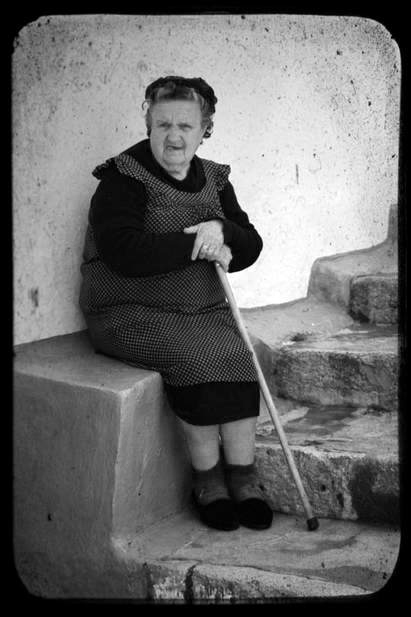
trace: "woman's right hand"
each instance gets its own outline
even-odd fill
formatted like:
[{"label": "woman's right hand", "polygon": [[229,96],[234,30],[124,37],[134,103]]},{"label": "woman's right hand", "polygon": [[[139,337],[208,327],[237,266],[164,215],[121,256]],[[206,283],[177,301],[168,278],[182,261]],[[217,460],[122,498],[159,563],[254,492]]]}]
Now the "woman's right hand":
[{"label": "woman's right hand", "polygon": [[231,250],[229,246],[225,244],[223,244],[217,256],[212,259],[212,261],[217,261],[222,267],[225,272],[227,272],[229,267],[229,265],[232,259],[232,254]]}]

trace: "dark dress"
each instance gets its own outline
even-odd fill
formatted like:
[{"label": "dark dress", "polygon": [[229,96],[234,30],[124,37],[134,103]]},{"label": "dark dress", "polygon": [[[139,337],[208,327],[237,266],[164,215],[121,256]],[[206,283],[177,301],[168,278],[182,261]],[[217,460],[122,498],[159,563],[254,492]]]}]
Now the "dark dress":
[{"label": "dark dress", "polygon": [[182,181],[175,180],[165,172],[152,156],[148,139],[97,167],[92,173],[101,180],[92,199],[81,270],[83,278],[80,295],[80,303],[95,350],[136,366],[161,372],[171,407],[179,417],[194,425],[219,424],[259,415],[259,388],[251,354],[240,336],[213,264],[204,260],[190,261],[195,235],[182,233],[184,228],[208,220],[220,218],[224,225],[224,240],[231,248],[234,256],[228,271],[238,271],[250,265],[257,259],[262,247],[262,240],[238,204],[232,187],[228,180],[230,167],[194,156],[187,178]]}]

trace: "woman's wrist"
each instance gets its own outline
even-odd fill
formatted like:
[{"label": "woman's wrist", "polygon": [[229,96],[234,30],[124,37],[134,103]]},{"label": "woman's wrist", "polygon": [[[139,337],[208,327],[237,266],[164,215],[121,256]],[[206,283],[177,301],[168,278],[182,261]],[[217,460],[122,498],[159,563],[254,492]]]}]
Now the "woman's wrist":
[{"label": "woman's wrist", "polygon": [[222,229],[224,238],[224,242],[225,244],[229,244],[232,240],[233,232],[233,226],[231,222],[227,219],[219,219],[222,221],[223,227]]}]

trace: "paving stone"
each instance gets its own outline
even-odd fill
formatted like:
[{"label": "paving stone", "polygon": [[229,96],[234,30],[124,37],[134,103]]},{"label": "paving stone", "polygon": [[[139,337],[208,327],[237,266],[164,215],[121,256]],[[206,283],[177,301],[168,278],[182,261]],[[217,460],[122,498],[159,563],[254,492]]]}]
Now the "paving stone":
[{"label": "paving stone", "polygon": [[172,600],[184,601],[187,599],[188,579],[191,570],[195,563],[170,562],[163,564],[144,563],[148,590],[147,599],[156,601],[161,600],[174,601]]},{"label": "paving stone", "polygon": [[134,561],[145,560],[145,567],[156,587],[156,597],[163,600],[184,598],[186,603],[240,603],[248,600],[267,601],[271,598],[304,597],[326,597],[363,595],[381,589],[394,572],[399,553],[400,533],[395,527],[370,525],[360,522],[320,519],[320,528],[314,532],[307,531],[304,518],[276,513],[271,529],[256,531],[242,527],[229,533],[207,528],[199,522],[194,511],[188,508],[180,514],[158,523],[136,536],[128,546],[128,559]]},{"label": "paving stone", "polygon": [[268,572],[257,568],[207,565],[200,565],[193,570],[192,583],[192,598],[194,602],[202,601],[220,603],[240,604],[258,600],[266,602],[274,598],[355,596],[364,594],[364,590],[357,586],[334,583],[311,577],[306,578],[297,576]]}]

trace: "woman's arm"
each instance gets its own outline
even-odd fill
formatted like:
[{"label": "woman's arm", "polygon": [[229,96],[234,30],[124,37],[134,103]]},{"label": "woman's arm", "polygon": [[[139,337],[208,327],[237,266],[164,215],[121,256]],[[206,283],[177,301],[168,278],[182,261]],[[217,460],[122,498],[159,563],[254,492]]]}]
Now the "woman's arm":
[{"label": "woman's arm", "polygon": [[114,168],[108,170],[101,180],[91,201],[89,220],[94,236],[98,253],[103,262],[120,275],[130,277],[150,276],[182,268],[190,264],[195,236],[177,232],[157,234],[145,232],[143,226],[144,216],[147,199],[144,185],[140,182],[121,174]]},{"label": "woman's arm", "polygon": [[220,201],[226,218],[223,222],[223,227],[224,241],[231,249],[233,257],[229,267],[229,272],[234,272],[242,270],[253,264],[257,259],[262,249],[263,245],[262,239],[254,227],[250,222],[247,214],[243,211],[238,203],[233,187],[229,181],[220,193]]}]

